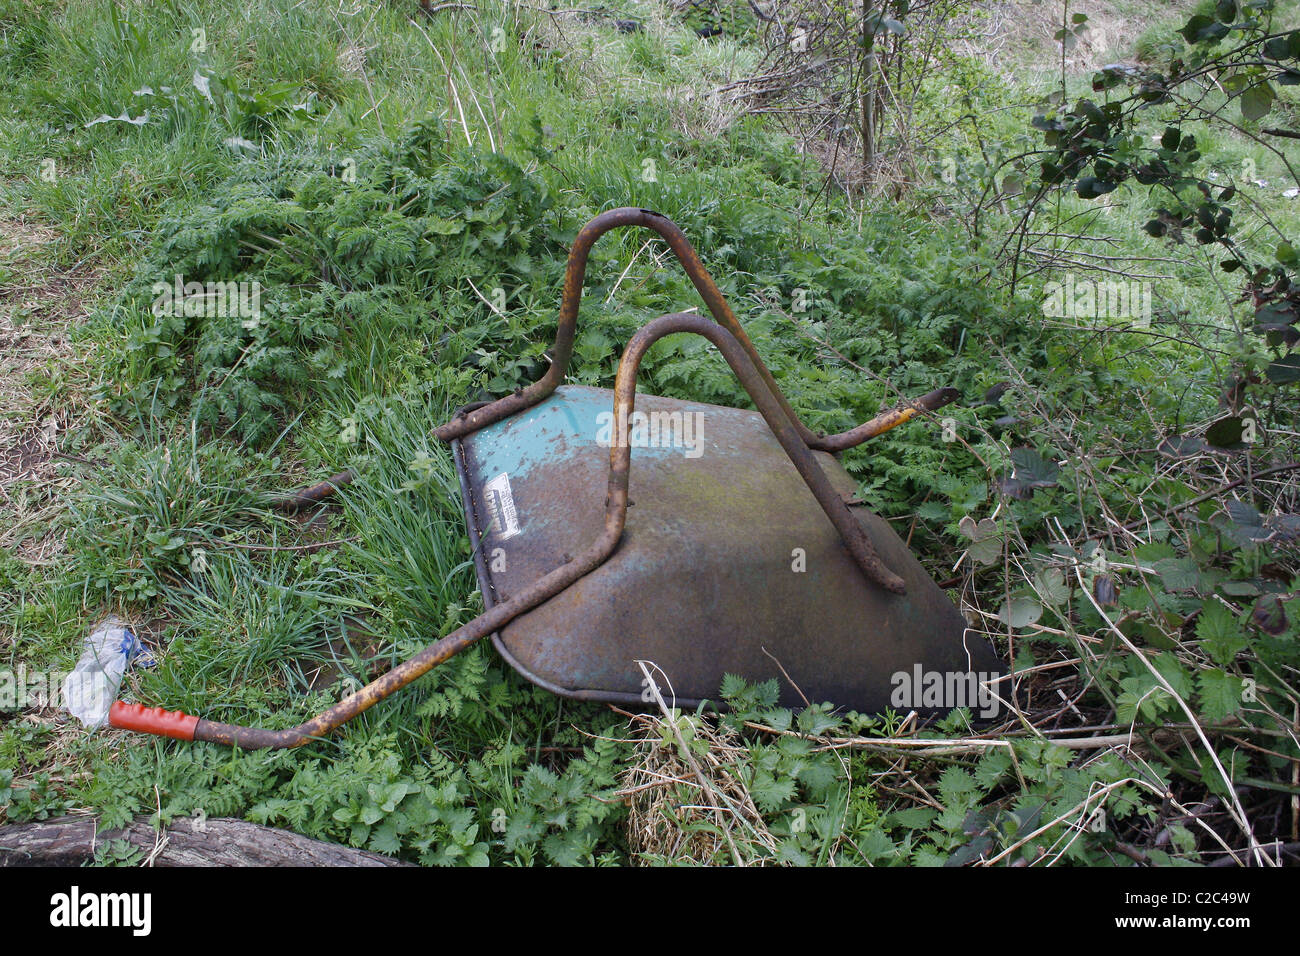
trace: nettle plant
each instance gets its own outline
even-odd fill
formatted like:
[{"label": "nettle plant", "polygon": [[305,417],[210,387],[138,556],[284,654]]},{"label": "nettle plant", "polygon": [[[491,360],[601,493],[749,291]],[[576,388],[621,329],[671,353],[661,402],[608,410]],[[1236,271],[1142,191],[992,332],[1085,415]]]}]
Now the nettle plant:
[{"label": "nettle plant", "polygon": [[[1158,70],[1117,64],[1104,67],[1091,78],[1095,98],[1082,98],[1068,107],[1062,90],[1052,95],[1059,107],[1033,118],[1032,125],[1044,134],[1044,146],[1011,161],[1033,186],[1024,223],[1037,205],[1067,189],[1086,201],[1104,196],[1128,183],[1147,188],[1158,207],[1143,227],[1150,236],[1220,248],[1222,271],[1244,277],[1240,299],[1251,307],[1250,339],[1240,330],[1232,377],[1225,383],[1225,403],[1234,414],[1245,410],[1251,398],[1274,398],[1276,388],[1300,382],[1300,355],[1292,350],[1300,339],[1300,290],[1295,283],[1300,256],[1290,238],[1246,192],[1201,175],[1203,152],[1188,127],[1194,123],[1244,134],[1277,158],[1297,184],[1300,178],[1279,143],[1300,138],[1300,132],[1261,125],[1271,113],[1287,110],[1278,88],[1300,85],[1300,30],[1280,32],[1273,30],[1274,0],[1217,0],[1211,14],[1197,14],[1160,49],[1167,59]],[[1252,219],[1247,238],[1233,228],[1244,207]],[[1017,238],[1017,260],[1026,240],[1023,229]],[[1251,428],[1246,415],[1238,422],[1237,431]],[[1274,238],[1261,245],[1257,232]],[[1150,122],[1153,115],[1166,118],[1162,125]]]},{"label": "nettle plant", "polygon": [[[232,424],[247,442],[270,439],[297,409],[321,391],[362,384],[396,354],[450,348],[451,358],[498,371],[497,391],[531,380],[543,346],[511,348],[525,354],[503,371],[487,342],[522,341],[529,330],[503,316],[505,307],[551,284],[559,244],[543,221],[552,201],[546,185],[501,155],[447,152],[436,123],[417,123],[398,142],[359,150],[354,158],[309,152],[244,163],[206,202],[164,219],[138,273],[112,318],[125,315],[128,330],[113,407],[123,415],[156,406],[182,408],[189,402],[202,425]],[[159,283],[259,283],[261,308],[251,317],[236,309],[155,308]],[[499,301],[485,323],[475,290]]]}]

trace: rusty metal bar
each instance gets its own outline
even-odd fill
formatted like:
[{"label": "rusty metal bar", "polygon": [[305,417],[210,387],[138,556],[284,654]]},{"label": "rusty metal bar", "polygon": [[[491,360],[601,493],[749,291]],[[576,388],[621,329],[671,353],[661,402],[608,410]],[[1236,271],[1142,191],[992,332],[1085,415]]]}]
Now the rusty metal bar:
[{"label": "rusty metal bar", "polygon": [[848,436],[846,447],[853,447],[868,439],[873,438],[909,421],[918,414],[935,411],[956,400],[959,394],[955,388],[945,387],[930,392],[916,399],[906,400],[895,407],[880,414],[868,421],[836,438]]},{"label": "rusty metal bar", "polygon": [[355,476],[351,470],[345,470],[325,480],[303,488],[293,490],[271,499],[270,505],[276,509],[292,513],[318,503],[331,496],[340,488],[351,483]]},{"label": "rusty metal bar", "polygon": [[[749,358],[763,384],[809,448],[832,452],[844,451],[911,419],[918,411],[932,411],[956,399],[955,389],[938,389],[917,400],[909,401],[848,431],[829,436],[814,434],[799,420],[689,241],[674,222],[656,212],[625,206],[595,216],[579,233],[569,253],[552,365],[542,379],[495,402],[476,402],[460,409],[451,420],[434,430],[434,436],[448,442],[541,402],[562,383],[572,357],[578,312],[589,253],[596,240],[607,231],[624,226],[641,226],[657,232],[668,243],[717,322],[731,333]],[[356,478],[349,469],[318,483],[271,499],[271,506],[291,513],[320,502]]]},{"label": "rusty metal bar", "polygon": [[327,734],[442,663],[504,626],[513,619],[563,590],[601,564],[612,554],[622,534],[626,516],[627,467],[624,463],[620,476],[611,471],[607,500],[605,532],[587,551],[557,568],[517,594],[427,647],[414,657],[396,666],[374,681],[305,723],[287,730],[270,730],[199,719],[193,730],[193,739],[253,749],[298,747]]},{"label": "rusty metal bar", "polygon": [[[917,399],[904,401],[894,408],[884,412],[837,438],[849,436],[846,447],[852,447],[909,421],[921,412],[932,412],[954,401],[959,396],[956,389],[945,387],[933,391]],[[271,499],[271,507],[292,513],[318,503],[333,495],[338,489],[352,483],[356,475],[349,469],[313,485],[293,490]],[[464,407],[460,412],[465,413],[490,406],[492,402],[478,402]]]},{"label": "rusty metal bar", "polygon": [[[716,346],[728,363],[826,514],[839,532],[844,544],[869,580],[894,593],[905,593],[904,580],[884,565],[864,529],[850,511],[846,502],[834,489],[826,475],[764,382],[746,351],[725,329],[696,314],[676,313],[661,316],[646,324],[632,337],[621,359],[615,382],[615,432],[627,441],[627,420],[634,408],[636,376],[641,360],[650,345],[667,335],[680,332],[698,333]],[[884,425],[882,431],[900,422]],[[611,469],[618,466],[611,457]],[[621,482],[625,493],[626,477]]]},{"label": "rusty metal bar", "polygon": [[783,415],[789,419],[801,440],[810,448],[833,452],[848,449],[872,436],[864,431],[871,422],[837,435],[818,435],[806,427],[795,413],[696,252],[678,226],[659,212],[624,206],[593,217],[579,232],[569,253],[551,367],[541,379],[481,408],[460,411],[454,418],[433,431],[434,436],[445,441],[455,439],[535,405],[551,394],[563,381],[572,357],[578,313],[589,254],[596,240],[612,229],[628,226],[646,227],[658,233],[677,257],[714,319],[734,337],[753,365],[764,389],[772,395]]},{"label": "rusty metal bar", "polygon": [[446,636],[314,718],[292,729],[272,730],[225,723],[118,702],[113,707],[109,722],[124,728],[251,749],[294,748],[322,737],[445,661],[560,592],[602,564],[615,551],[625,526],[628,501],[631,448],[628,435],[630,413],[634,410],[636,374],[646,350],[662,337],[678,332],[691,332],[704,336],[719,349],[843,539],[846,546],[868,578],[895,593],[903,593],[904,582],[881,562],[870,540],[777,403],[742,346],[726,330],[699,315],[678,313],[661,316],[640,329],[629,343],[621,359],[615,386],[615,441],[611,443],[604,532],[584,553],[560,566],[519,593]]}]

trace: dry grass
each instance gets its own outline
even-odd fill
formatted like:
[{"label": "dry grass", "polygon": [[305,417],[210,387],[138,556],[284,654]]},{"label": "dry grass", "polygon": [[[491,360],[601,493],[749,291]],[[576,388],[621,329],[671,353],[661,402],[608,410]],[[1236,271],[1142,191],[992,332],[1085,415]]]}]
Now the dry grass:
[{"label": "dry grass", "polygon": [[645,36],[649,49],[665,51],[661,71],[648,69],[633,58],[629,63],[628,36],[619,33],[612,15],[582,10],[562,10],[537,18],[523,42],[531,45],[535,60],[548,60],[583,83],[581,99],[605,100],[612,90],[639,91],[669,105],[674,125],[683,136],[709,138],[724,132],[744,111],[736,103],[715,94],[715,89],[751,72],[758,59],[754,51],[733,38],[723,36],[706,41],[698,39],[665,4],[642,2],[631,16],[640,24],[636,34]]},{"label": "dry grass", "polygon": [[86,300],[102,278],[102,271],[82,266],[64,269],[52,264],[56,235],[50,228],[22,217],[0,220],[0,267],[9,277],[0,290],[0,546],[30,564],[47,564],[60,552],[62,536],[52,530],[60,496],[74,484],[74,479],[60,474],[60,440],[66,433],[84,423],[91,413],[81,389],[90,357],[85,343],[74,344],[68,332],[87,315]]},{"label": "dry grass", "polygon": [[[752,73],[721,85],[714,94],[733,109],[772,115],[794,135],[805,152],[816,158],[833,183],[852,197],[865,191],[898,199],[918,178],[916,157],[933,150],[936,142],[952,135],[947,127],[932,133],[917,127],[914,111],[923,86],[942,98],[961,94],[959,88],[947,88],[951,53],[977,59],[1011,82],[1034,86],[1057,83],[1062,66],[1072,76],[1085,75],[1110,62],[1130,60],[1139,31],[1132,14],[1111,0],[1073,0],[1067,14],[1085,14],[1089,21],[1062,56],[1062,44],[1054,37],[1062,28],[1062,5],[1042,0],[1007,0],[966,9],[963,4],[938,0],[914,5],[905,19],[908,33],[901,39],[891,38],[879,45],[880,69],[875,76],[877,124],[874,156],[867,162],[860,133],[861,110],[856,26],[848,31],[825,0],[783,0],[769,5],[774,19],[763,26],[767,55]],[[1194,6],[1189,0],[1161,0],[1148,23]],[[794,50],[789,38],[808,28],[806,49]]]},{"label": "dry grass", "polygon": [[771,862],[778,846],[735,769],[747,754],[747,746],[737,733],[711,718],[688,715],[669,716],[662,712],[629,715],[637,745],[634,757],[622,775],[621,795],[629,804],[626,831],[631,858],[640,865],[761,865]]},{"label": "dry grass", "polygon": [[[979,36],[961,40],[963,52],[981,58],[996,68],[1008,70],[1059,70],[1061,63],[1061,46],[1055,35],[1062,27],[1062,9],[1059,4],[1025,1],[991,4],[986,10]],[[1106,0],[1075,0],[1070,5],[1069,14],[1082,13],[1088,17],[1087,25],[1065,57],[1065,69],[1072,75],[1097,69],[1118,57],[1129,54],[1140,30],[1135,28],[1131,17],[1118,11],[1115,4]],[[1192,4],[1169,3],[1153,13],[1157,17],[1167,11]]]},{"label": "dry grass", "polygon": [[[1044,0],[1006,0],[987,6],[980,37],[963,41],[962,52],[980,57],[1007,74],[1009,80],[1016,81],[1016,71],[1059,71],[1061,64],[1061,47],[1055,36],[1062,27],[1062,5]],[[1139,21],[1125,5],[1106,0],[1071,0],[1069,14],[1082,13],[1088,17],[1087,25],[1065,57],[1065,69],[1073,76],[1095,70],[1111,62],[1132,62],[1136,39],[1146,27],[1181,14],[1190,15],[1197,4],[1193,0],[1157,0],[1144,9]]]}]

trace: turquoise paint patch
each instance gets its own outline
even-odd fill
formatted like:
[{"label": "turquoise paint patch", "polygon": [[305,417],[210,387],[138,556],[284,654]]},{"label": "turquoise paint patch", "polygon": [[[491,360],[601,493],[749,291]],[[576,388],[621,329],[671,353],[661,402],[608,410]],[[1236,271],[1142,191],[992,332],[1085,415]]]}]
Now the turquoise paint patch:
[{"label": "turquoise paint patch", "polygon": [[[562,386],[541,403],[512,418],[487,426],[474,435],[473,445],[479,473],[488,479],[504,472],[513,478],[527,476],[534,469],[556,465],[584,448],[597,448],[603,453],[608,445],[597,443],[604,423],[606,435],[613,430],[607,425],[613,417],[612,392],[580,386]],[[634,445],[633,458],[671,456],[684,457],[688,449],[679,444],[664,446]],[[700,413],[696,423],[702,422],[699,452],[717,449],[707,434],[707,415],[713,406],[686,404],[680,409],[686,414]]]}]

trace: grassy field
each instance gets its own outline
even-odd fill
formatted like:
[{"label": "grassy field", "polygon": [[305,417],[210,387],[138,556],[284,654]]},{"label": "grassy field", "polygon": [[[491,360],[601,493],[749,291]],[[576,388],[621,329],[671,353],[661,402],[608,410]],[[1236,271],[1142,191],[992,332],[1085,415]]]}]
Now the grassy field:
[{"label": "grassy field", "polygon": [[[939,421],[917,421],[844,456],[864,500],[891,521],[966,613],[1021,673],[1017,716],[983,742],[963,710],[926,729],[904,716],[776,708],[774,688],[729,681],[730,717],[635,717],[553,696],[520,679],[487,645],[471,649],[322,741],[297,751],[248,752],[85,730],[40,694],[0,702],[0,823],[95,813],[106,830],[134,818],[237,817],[428,864],[594,864],[740,862],[897,865],[953,862],[1204,863],[1259,842],[1295,843],[1297,560],[1293,539],[1236,537],[1223,525],[1229,479],[1296,458],[1295,394],[1260,385],[1266,440],[1232,453],[1158,454],[1169,440],[1200,440],[1222,416],[1223,382],[1246,352],[1247,311],[1205,247],[1173,244],[1143,229],[1163,200],[1133,184],[1095,201],[1060,195],[1040,207],[1031,229],[1098,236],[1095,246],[1044,239],[1012,280],[1005,249],[1022,209],[1013,190],[973,229],[970,212],[1006,158],[1042,136],[1029,122],[1055,86],[1086,96],[1094,69],[1148,55],[1187,19],[1191,4],[1084,3],[1097,32],[1061,61],[1052,3],[997,6],[987,38],[952,48],[962,67],[928,78],[914,123],[937,130],[912,156],[917,173],[902,197],[828,184],[823,163],[772,117],[716,91],[762,68],[760,26],[726,5],[713,9],[724,33],[701,38],[697,20],[655,0],[619,0],[587,14],[481,0],[427,15],[407,0],[145,2],[0,0],[0,668],[35,676],[68,672],[93,624],[112,611],[129,620],[157,661],[128,673],[124,697],[237,723],[290,728],[481,611],[452,458],[429,431],[464,403],[502,395],[542,375],[553,334],[566,248],[584,222],[607,207],[638,206],[666,213],[692,240],[801,417],[813,427],[839,432],[904,397],[952,384],[963,396]],[[610,388],[621,346],[646,319],[698,303],[666,249],[636,233],[611,233],[593,253],[571,379]],[[1210,124],[1197,131],[1205,177],[1237,185],[1254,205],[1236,221],[1244,242],[1272,249],[1265,221],[1294,234],[1300,221],[1286,163],[1249,137]],[[1043,313],[1050,283],[1069,275],[1145,282],[1153,301],[1149,327],[1095,329]],[[705,343],[672,339],[647,357],[641,388],[655,394],[747,407],[741,388]],[[160,315],[157,295],[175,278],[258,284],[261,315]],[[725,827],[679,790],[641,784],[689,777],[673,728],[720,767],[718,790],[746,809]],[[346,468],[360,476],[331,506],[289,517],[271,507],[274,494]],[[1235,494],[1266,517],[1300,511],[1294,472]],[[921,735],[945,741],[901,762],[891,739]],[[1021,497],[1003,479],[1046,468],[1042,489]],[[1270,123],[1294,126],[1297,98],[1283,86]],[[143,855],[108,843],[99,862],[133,864]],[[1280,628],[1259,624],[1264,601],[1277,599]]]}]

